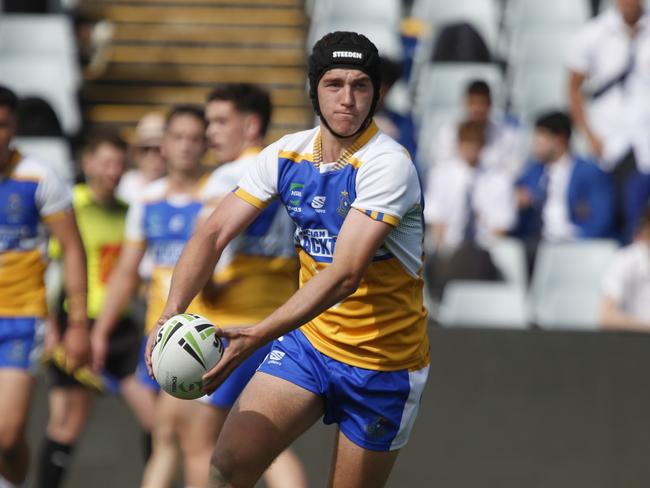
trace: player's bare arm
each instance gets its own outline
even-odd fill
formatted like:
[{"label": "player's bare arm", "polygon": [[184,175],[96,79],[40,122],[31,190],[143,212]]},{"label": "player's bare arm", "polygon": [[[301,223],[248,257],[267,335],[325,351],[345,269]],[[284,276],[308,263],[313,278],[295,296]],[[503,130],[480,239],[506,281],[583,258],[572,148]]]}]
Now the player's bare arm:
[{"label": "player's bare arm", "polygon": [[90,349],[86,302],[87,298],[86,258],[81,239],[73,212],[69,211],[55,218],[47,220],[48,230],[60,243],[63,252],[64,286],[69,308],[68,314],[69,322],[63,340],[66,353],[66,367],[73,370],[87,363]]},{"label": "player's bare arm", "polygon": [[266,319],[253,327],[218,330],[217,334],[228,339],[228,346],[221,361],[204,376],[204,390],[209,393],[215,390],[228,376],[234,368],[257,348],[286,333],[302,325],[350,295],[356,291],[367,268],[376,252],[393,228],[388,224],[373,219],[355,210],[348,213],[336,243],[332,264],[317,274],[295,293],[289,300]]},{"label": "player's bare arm", "polygon": [[137,243],[125,243],[122,248],[117,264],[110,277],[106,292],[105,302],[100,315],[97,319],[93,328],[91,339],[92,345],[92,366],[98,372],[104,367],[108,346],[108,340],[119,319],[120,315],[126,304],[135,291],[136,287],[139,283],[138,268],[145,252],[145,247]]},{"label": "player's bare arm", "polygon": [[230,193],[217,207],[204,225],[200,226],[185,247],[174,270],[169,295],[165,309],[157,324],[152,330],[148,338],[145,355],[147,367],[151,375],[151,350],[153,346],[153,339],[161,325],[169,318],[178,313],[182,313],[211,277],[215,267],[226,245],[255,219],[259,215],[260,210]]}]

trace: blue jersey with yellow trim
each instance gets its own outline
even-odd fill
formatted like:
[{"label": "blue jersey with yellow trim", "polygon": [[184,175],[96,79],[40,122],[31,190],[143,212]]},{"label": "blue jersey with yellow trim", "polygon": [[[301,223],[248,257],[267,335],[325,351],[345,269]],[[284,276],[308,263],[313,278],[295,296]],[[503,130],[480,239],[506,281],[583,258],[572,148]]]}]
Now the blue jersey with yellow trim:
[{"label": "blue jersey with yellow trim", "polygon": [[[146,246],[152,259],[152,273],[147,306],[146,330],[151,329],[163,311],[169,291],[174,267],[193,232],[200,212],[207,197],[203,192],[205,179],[198,183],[194,192],[190,193],[171,192],[167,177],[149,184],[144,191],[142,199],[133,202],[128,211],[126,223],[126,242]],[[197,307],[196,302],[193,307]]]},{"label": "blue jersey with yellow trim", "polygon": [[296,225],[295,239],[301,263],[300,282],[304,283],[332,262],[337,237],[349,210],[354,209],[394,227],[369,266],[357,291],[303,326],[302,330],[316,349],[343,362],[364,368],[378,370],[419,369],[427,365],[429,360],[422,278],[424,224],[422,216],[422,194],[416,170],[406,151],[372,123],[336,162],[322,162],[319,128],[286,136],[263,151],[254,166],[240,182],[236,195],[259,208],[265,208],[276,197],[283,204]]},{"label": "blue jersey with yellow trim", "polygon": [[14,151],[6,177],[0,177],[0,317],[45,317],[47,313],[44,279],[44,273],[47,263],[47,233],[43,223],[57,218],[72,207],[71,188],[44,164],[30,157],[24,157]]}]

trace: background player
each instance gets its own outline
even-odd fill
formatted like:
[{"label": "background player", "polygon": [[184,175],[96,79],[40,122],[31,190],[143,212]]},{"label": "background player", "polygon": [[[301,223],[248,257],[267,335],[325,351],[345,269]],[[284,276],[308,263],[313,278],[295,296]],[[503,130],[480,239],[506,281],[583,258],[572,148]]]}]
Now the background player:
[{"label": "background player", "polygon": [[[124,306],[132,296],[138,283],[138,268],[146,250],[151,252],[153,267],[147,306],[147,323],[152,325],[164,306],[173,267],[181,251],[194,229],[197,217],[207,197],[205,193],[208,172],[201,162],[205,149],[205,123],[203,111],[195,106],[178,106],[173,109],[168,116],[160,151],[167,162],[168,175],[146,187],[141,198],[132,203],[127,217],[126,240],[114,273],[109,281],[105,305],[95,325],[93,344],[106,343],[116,324]],[[144,363],[137,374],[144,391],[140,394],[156,398],[155,417],[150,419],[153,424],[153,451],[144,473],[143,486],[161,488],[170,485],[175,474],[177,445],[182,448],[186,486],[202,486],[207,475],[207,468],[200,464],[198,452],[208,449],[215,443],[217,430],[212,412],[196,402],[179,400],[159,391],[158,384],[147,375]],[[95,367],[99,369],[105,364],[102,355],[99,351],[94,358]],[[186,421],[190,417],[194,422],[190,425]]]},{"label": "background player", "polygon": [[[92,321],[96,318],[103,304],[106,284],[118,258],[124,234],[127,205],[116,197],[116,190],[124,172],[127,147],[124,141],[113,135],[104,135],[93,138],[82,156],[82,167],[86,182],[75,186],[73,194],[73,204],[88,263],[88,317]],[[93,391],[60,368],[51,363],[49,370],[52,386],[49,395],[49,418],[46,437],[40,453],[37,487],[59,487],[67,470],[71,453],[88,419],[94,396]],[[140,347],[139,330],[124,309],[112,338],[109,353],[101,349],[105,345],[101,341],[94,350],[107,357],[106,370],[112,380],[118,382],[120,392],[133,410],[147,433],[151,431],[151,418],[149,413],[154,406],[146,395],[141,395],[134,376]],[[67,329],[67,303],[52,319],[49,331],[48,349],[55,347],[59,340],[60,328]]]},{"label": "background player", "polygon": [[24,432],[34,385],[33,375],[42,342],[44,322],[47,314],[44,278],[46,263],[44,254],[48,232],[60,241],[64,260],[65,290],[69,300],[69,326],[63,338],[63,342],[67,355],[67,366],[71,371],[86,363],[89,350],[88,329],[86,313],[86,265],[84,252],[72,209],[70,189],[44,164],[35,159],[12,150],[10,146],[16,131],[15,113],[17,102],[15,94],[6,88],[0,86],[0,383],[7,394],[0,395],[0,479],[5,478],[9,483],[20,484],[26,477],[29,455]]},{"label": "background player", "polygon": [[[266,209],[227,249],[220,262],[216,273],[203,291],[205,310],[204,315],[211,317],[220,327],[249,326],[261,320],[288,299],[298,286],[298,262],[293,242],[293,232],[295,227],[278,201]],[[262,147],[271,116],[271,102],[268,94],[257,86],[242,83],[220,85],[209,95],[206,109],[207,137],[218,161],[224,162],[209,178],[206,191],[214,200],[205,208],[204,215],[208,215],[217,203],[234,189],[241,178],[253,164]],[[243,363],[215,393],[202,399],[213,409],[220,427],[238,396],[268,352],[268,346],[257,351]],[[268,487],[286,487],[299,488],[307,484],[299,459],[290,451],[284,451],[263,476]],[[212,449],[203,451],[203,464],[208,468]]]},{"label": "background player", "polygon": [[[220,363],[205,378],[208,392],[219,386],[242,360],[274,338],[273,348],[232,409],[222,429],[211,465],[210,486],[253,486],[269,463],[320,417],[339,426],[330,482],[333,486],[380,487],[387,480],[400,448],[407,442],[428,372],[429,357],[421,279],[423,226],[420,188],[415,168],[403,148],[377,129],[372,120],[379,94],[380,77],[377,48],[362,35],[336,31],[317,42],[310,58],[310,93],[321,127],[287,136],[263,150],[235,193],[227,196],[187,245],[176,267],[167,304],[159,323],[184,310],[208,278],[226,244],[245,228],[275,197],[279,197],[296,224],[301,266],[301,287],[284,305],[253,327],[218,330],[230,343]],[[147,360],[153,340],[155,329],[149,337]]]}]

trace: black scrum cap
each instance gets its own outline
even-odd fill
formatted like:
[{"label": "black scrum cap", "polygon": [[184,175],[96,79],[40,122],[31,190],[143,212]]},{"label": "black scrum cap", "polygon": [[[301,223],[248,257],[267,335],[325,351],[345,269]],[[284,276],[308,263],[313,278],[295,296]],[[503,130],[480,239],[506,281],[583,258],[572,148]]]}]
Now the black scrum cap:
[{"label": "black scrum cap", "polygon": [[372,106],[366,122],[362,126],[361,130],[365,127],[374,114],[379,95],[381,79],[380,60],[376,46],[364,35],[352,32],[338,31],[324,35],[314,46],[312,53],[309,58],[309,68],[310,96],[316,115],[321,115],[317,94],[317,86],[322,77],[328,70],[337,68],[350,69],[357,69],[367,74],[371,81],[374,89]]}]

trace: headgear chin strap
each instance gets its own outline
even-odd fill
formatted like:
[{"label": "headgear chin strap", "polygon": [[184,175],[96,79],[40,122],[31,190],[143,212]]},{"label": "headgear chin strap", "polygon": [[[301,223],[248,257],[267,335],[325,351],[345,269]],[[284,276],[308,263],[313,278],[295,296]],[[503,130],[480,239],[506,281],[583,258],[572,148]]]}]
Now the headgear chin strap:
[{"label": "headgear chin strap", "polygon": [[[355,136],[365,130],[371,122],[375,112],[379,97],[381,80],[380,60],[377,48],[370,40],[363,35],[352,32],[338,31],[327,34],[314,45],[312,53],[309,58],[309,76],[310,88],[309,93],[315,113],[334,136],[341,138],[346,138]],[[333,130],[321,112],[318,99],[317,89],[319,81],[328,70],[337,68],[350,69],[357,69],[367,74],[373,84],[373,97],[369,113],[356,131],[348,135],[339,134]]]}]

